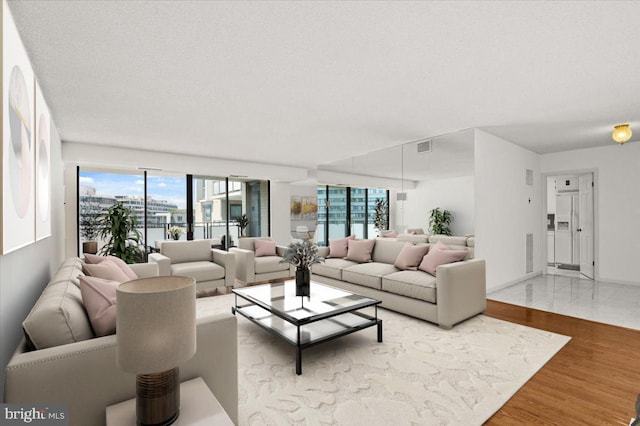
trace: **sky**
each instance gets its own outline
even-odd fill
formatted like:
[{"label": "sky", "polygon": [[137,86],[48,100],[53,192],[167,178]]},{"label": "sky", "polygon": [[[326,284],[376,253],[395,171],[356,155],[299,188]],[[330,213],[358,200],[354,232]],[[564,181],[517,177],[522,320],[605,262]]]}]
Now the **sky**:
[{"label": "sky", "polygon": [[[119,195],[136,196],[144,196],[144,179],[142,175],[80,171],[80,184],[95,188],[97,196],[115,196]],[[175,204],[181,209],[186,208],[186,177],[154,176],[147,175],[147,182],[148,185],[147,190],[149,196],[157,200],[165,200]]]}]

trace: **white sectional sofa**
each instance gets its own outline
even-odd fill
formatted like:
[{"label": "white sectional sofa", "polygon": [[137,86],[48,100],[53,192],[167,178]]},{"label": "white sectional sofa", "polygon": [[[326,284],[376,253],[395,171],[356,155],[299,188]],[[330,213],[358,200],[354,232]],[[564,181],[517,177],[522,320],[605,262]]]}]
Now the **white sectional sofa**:
[{"label": "white sectional sofa", "polygon": [[453,249],[466,249],[469,253],[466,260],[437,266],[436,277],[420,270],[400,270],[393,265],[406,242],[393,238],[376,238],[372,254],[372,262],[360,263],[342,258],[329,258],[329,247],[320,247],[319,254],[326,258],[325,262],[312,267],[312,280],[378,299],[382,301],[381,307],[399,312],[435,323],[446,330],[460,322],[484,311],[486,307],[486,282],[485,261],[473,258],[475,241],[466,237],[452,237],[431,235],[428,243],[418,243],[430,246],[440,240]]},{"label": "white sectional sofa", "polygon": [[[88,317],[83,305],[78,276],[82,274],[82,261],[77,258],[70,258],[62,265],[46,287],[23,324],[25,335],[5,369],[4,403],[54,403],[65,404],[68,408],[70,426],[105,425],[105,410],[107,406],[135,397],[136,382],[135,375],[123,372],[116,364],[116,335],[95,337]],[[197,353],[180,367],[181,381],[201,377],[236,424],[238,417],[237,328],[236,317],[229,312],[218,312],[211,308],[211,298],[202,298],[196,300],[197,320]],[[139,278],[158,275],[157,264],[147,264],[130,265]]]}]

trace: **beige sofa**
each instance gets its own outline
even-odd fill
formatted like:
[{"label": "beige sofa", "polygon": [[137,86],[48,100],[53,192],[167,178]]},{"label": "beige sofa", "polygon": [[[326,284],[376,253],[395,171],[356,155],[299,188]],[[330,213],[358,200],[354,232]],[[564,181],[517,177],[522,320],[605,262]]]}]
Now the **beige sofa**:
[{"label": "beige sofa", "polygon": [[236,278],[245,283],[251,283],[282,278],[287,278],[295,275],[295,271],[293,266],[287,263],[279,263],[287,247],[281,246],[276,246],[276,256],[266,256],[256,257],[254,241],[257,239],[266,240],[272,240],[266,237],[246,237],[238,239],[238,247],[230,248],[229,252],[235,255],[236,263]]},{"label": "beige sofa", "polygon": [[[47,286],[23,324],[26,338],[22,340],[5,369],[4,403],[59,403],[68,406],[69,424],[73,426],[105,425],[105,407],[135,397],[135,375],[121,371],[116,364],[116,336],[94,337],[89,320],[82,304],[78,278],[82,273],[82,261],[76,257],[64,262]],[[180,366],[182,381],[201,376],[233,421],[237,423],[238,397],[237,364],[237,325],[235,316],[229,313],[211,310],[211,297],[196,300],[197,318],[197,351],[193,358]],[[157,264],[130,265],[140,278],[159,274]]]},{"label": "beige sofa", "polygon": [[177,275],[195,277],[197,290],[205,290],[223,286],[231,288],[234,286],[236,264],[234,254],[221,250],[211,248],[211,240],[194,240],[190,241],[163,241],[160,247],[160,253],[149,253],[149,262],[157,263],[159,268],[159,275],[164,276]]},{"label": "beige sofa", "polygon": [[430,235],[428,245],[441,240],[453,249],[465,249],[470,252],[466,260],[436,267],[436,277],[420,270],[400,270],[393,265],[401,249],[407,242],[392,238],[376,238],[372,256],[373,263],[358,263],[341,258],[327,258],[330,248],[322,246],[319,250],[319,255],[326,257],[326,262],[312,266],[312,280],[331,285],[356,293],[375,298],[382,301],[381,307],[399,312],[435,323],[446,330],[460,322],[484,311],[486,307],[486,276],[484,260],[473,258],[474,249],[467,237],[453,237]]}]

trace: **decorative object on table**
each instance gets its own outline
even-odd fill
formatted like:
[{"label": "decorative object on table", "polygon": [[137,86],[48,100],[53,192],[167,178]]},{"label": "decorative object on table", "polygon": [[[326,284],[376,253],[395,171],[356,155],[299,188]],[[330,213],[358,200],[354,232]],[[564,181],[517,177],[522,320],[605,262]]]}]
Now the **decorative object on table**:
[{"label": "decorative object on table", "polygon": [[242,215],[236,218],[237,225],[239,229],[240,238],[245,236],[245,230],[249,223],[249,220],[246,214],[242,214]]},{"label": "decorative object on table", "polygon": [[451,237],[452,233],[449,226],[453,218],[453,214],[451,211],[437,207],[430,211],[429,218],[429,231],[431,234],[442,235],[447,235]]},{"label": "decorative object on table", "polygon": [[98,247],[97,238],[100,231],[100,220],[101,212],[98,203],[85,203],[80,216],[80,233],[83,240],[82,247],[83,253],[96,254]]},{"label": "decorative object on table", "polygon": [[380,198],[376,199],[376,203],[374,221],[374,227],[378,232],[379,236],[382,236],[382,231],[388,229],[388,214],[389,216],[388,207],[388,202]]},{"label": "decorative object on table", "polygon": [[280,263],[290,263],[296,267],[296,296],[309,296],[310,290],[310,279],[311,273],[310,266],[324,262],[325,259],[317,254],[319,248],[313,243],[309,239],[290,243],[285,251]]},{"label": "decorative object on table", "polygon": [[142,238],[141,234],[137,228],[137,219],[130,209],[124,206],[122,202],[118,201],[108,209],[107,213],[101,218],[99,236],[107,241],[101,249],[99,253],[106,256],[111,255],[117,257],[123,260],[127,263],[134,263],[141,262],[143,258],[143,253],[139,246]]},{"label": "decorative object on table", "polygon": [[176,276],[164,276],[133,280],[123,283],[117,288],[116,353],[117,364],[122,370],[136,374],[136,409],[137,425],[170,425],[178,418],[180,405],[180,379],[178,366],[192,357],[196,351],[195,281],[192,277]]},{"label": "decorative object on table", "polygon": [[170,238],[174,240],[179,240],[180,236],[180,235],[184,234],[184,229],[178,226],[173,225],[175,226],[171,226],[168,230],[167,233]]}]

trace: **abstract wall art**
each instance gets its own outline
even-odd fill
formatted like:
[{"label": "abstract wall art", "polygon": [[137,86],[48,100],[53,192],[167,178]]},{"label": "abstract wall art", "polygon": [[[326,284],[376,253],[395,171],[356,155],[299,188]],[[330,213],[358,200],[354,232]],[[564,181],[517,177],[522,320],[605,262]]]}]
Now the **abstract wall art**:
[{"label": "abstract wall art", "polygon": [[51,174],[50,170],[51,166],[50,149],[51,127],[51,122],[49,110],[40,90],[39,86],[36,82],[35,91],[36,98],[35,119],[36,126],[35,153],[35,226],[36,240],[40,240],[51,235]]}]

